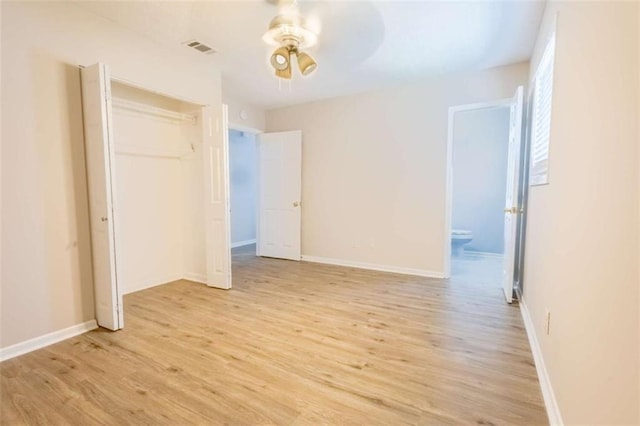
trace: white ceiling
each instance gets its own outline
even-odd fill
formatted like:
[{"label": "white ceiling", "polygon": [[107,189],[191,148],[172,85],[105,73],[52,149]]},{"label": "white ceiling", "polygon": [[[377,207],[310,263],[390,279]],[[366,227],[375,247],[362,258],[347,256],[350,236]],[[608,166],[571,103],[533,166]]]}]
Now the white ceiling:
[{"label": "white ceiling", "polygon": [[[213,47],[218,52],[206,59],[222,70],[224,90],[261,107],[270,108],[386,87],[442,74],[484,69],[528,60],[532,51],[544,7],[544,1],[445,1],[303,1],[299,3],[302,14],[322,25],[318,45],[309,50],[320,66],[311,76],[303,77],[295,70],[291,85],[285,82],[281,88],[268,63],[269,49],[260,39],[278,10],[272,1],[195,1],[97,2],[79,1],[77,5],[165,44],[175,46],[193,38]],[[204,55],[194,50],[192,55]]]}]

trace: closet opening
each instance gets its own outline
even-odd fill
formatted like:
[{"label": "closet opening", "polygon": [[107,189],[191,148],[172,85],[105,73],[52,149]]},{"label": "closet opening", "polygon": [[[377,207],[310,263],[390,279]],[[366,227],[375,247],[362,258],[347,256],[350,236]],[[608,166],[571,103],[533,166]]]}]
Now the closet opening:
[{"label": "closet opening", "polygon": [[187,280],[227,290],[231,285],[228,232],[228,203],[226,173],[226,107],[202,105],[149,90],[122,80],[112,79],[107,64],[100,63],[81,68],[86,167],[88,183],[95,307],[98,325],[111,330],[124,328],[124,295],[180,280]]},{"label": "closet opening", "polygon": [[174,99],[113,81],[111,85],[113,121],[114,161],[113,167],[115,185],[116,269],[118,286],[123,295],[182,279],[206,283],[204,224],[203,212],[201,106]]}]

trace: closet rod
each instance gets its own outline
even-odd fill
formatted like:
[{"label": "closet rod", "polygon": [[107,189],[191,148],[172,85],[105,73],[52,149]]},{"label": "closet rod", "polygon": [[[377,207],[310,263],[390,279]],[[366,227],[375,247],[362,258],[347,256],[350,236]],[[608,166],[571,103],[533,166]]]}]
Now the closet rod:
[{"label": "closet rod", "polygon": [[196,117],[193,115],[172,111],[127,100],[113,97],[112,100],[112,106],[115,107],[141,113],[183,122],[196,123]]}]

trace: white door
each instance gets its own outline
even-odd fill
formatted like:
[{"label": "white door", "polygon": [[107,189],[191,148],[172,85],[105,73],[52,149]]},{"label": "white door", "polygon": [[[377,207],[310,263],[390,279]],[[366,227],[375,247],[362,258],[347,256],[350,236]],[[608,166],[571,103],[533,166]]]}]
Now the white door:
[{"label": "white door", "polygon": [[100,63],[81,69],[83,112],[84,121],[86,160],[89,191],[90,221],[91,233],[96,316],[98,325],[111,330],[117,330],[123,327],[122,295],[118,288],[116,269],[115,223],[114,205],[115,173],[112,132],[110,77],[108,66]]},{"label": "white door", "polygon": [[226,104],[215,107],[202,107],[204,177],[205,183],[204,203],[205,211],[206,254],[207,286],[225,289],[231,288],[230,214],[228,168],[228,141],[227,108]]},{"label": "white door", "polygon": [[257,255],[262,256],[295,260],[301,260],[301,186],[302,136],[300,131],[291,131],[276,133],[266,133],[258,135],[259,171],[259,212],[257,240]]},{"label": "white door", "polygon": [[515,255],[518,219],[517,215],[521,213],[518,204],[518,194],[520,186],[520,156],[522,140],[523,112],[524,93],[521,85],[517,90],[511,105],[508,155],[507,174],[507,186],[504,213],[504,247],[503,276],[502,275],[504,293],[508,304],[513,301]]}]

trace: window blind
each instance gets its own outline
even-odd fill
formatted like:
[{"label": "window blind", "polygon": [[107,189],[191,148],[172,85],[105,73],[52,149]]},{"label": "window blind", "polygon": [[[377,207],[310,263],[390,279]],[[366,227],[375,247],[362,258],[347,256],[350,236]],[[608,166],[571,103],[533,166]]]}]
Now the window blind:
[{"label": "window blind", "polygon": [[555,49],[555,34],[549,41],[544,52],[534,79],[532,122],[532,131],[530,161],[530,185],[548,184],[549,151],[553,82],[554,57]]}]

